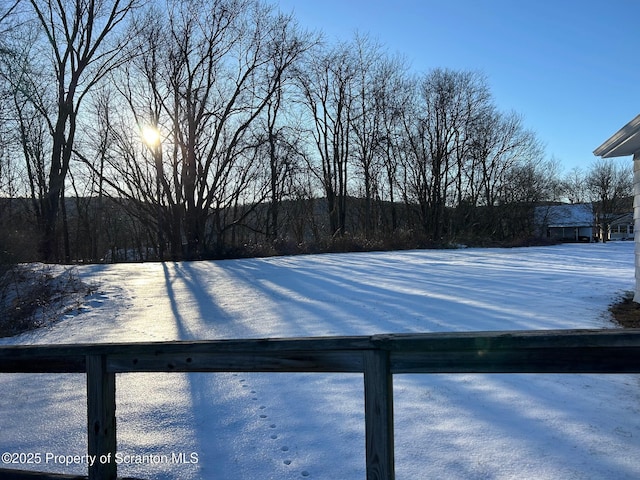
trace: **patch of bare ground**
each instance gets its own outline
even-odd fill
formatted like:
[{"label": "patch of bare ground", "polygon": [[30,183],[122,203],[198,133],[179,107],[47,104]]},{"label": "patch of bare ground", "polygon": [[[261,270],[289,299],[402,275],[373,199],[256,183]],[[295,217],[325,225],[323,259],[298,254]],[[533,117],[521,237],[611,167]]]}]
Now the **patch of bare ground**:
[{"label": "patch of bare ground", "polygon": [[640,328],[640,304],[633,301],[634,292],[625,292],[623,296],[614,304],[610,305],[609,310],[613,318],[614,322],[625,328]]}]

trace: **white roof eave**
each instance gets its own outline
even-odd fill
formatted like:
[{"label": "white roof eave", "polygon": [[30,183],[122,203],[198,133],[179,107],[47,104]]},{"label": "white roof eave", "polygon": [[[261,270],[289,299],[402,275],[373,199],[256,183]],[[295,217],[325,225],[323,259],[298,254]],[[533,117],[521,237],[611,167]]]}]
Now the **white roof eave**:
[{"label": "white roof eave", "polygon": [[608,158],[635,155],[633,154],[640,152],[640,115],[638,115],[626,125],[623,127],[594,151],[594,155],[604,158]]}]

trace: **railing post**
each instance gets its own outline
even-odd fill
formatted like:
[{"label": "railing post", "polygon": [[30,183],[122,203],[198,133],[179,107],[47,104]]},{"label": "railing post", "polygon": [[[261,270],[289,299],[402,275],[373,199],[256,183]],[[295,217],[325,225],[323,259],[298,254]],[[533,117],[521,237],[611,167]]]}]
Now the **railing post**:
[{"label": "railing post", "polygon": [[116,425],[115,410],[116,406],[115,389],[115,374],[106,371],[106,357],[102,355],[87,355],[86,360],[87,390],[88,449],[89,458],[95,460],[89,465],[88,472],[89,480],[117,480],[117,465],[115,461],[116,445]]},{"label": "railing post", "polygon": [[366,458],[367,480],[391,480],[395,479],[394,462],[393,398],[392,374],[390,373],[389,352],[382,350],[369,350],[364,352],[364,396],[365,418]]}]

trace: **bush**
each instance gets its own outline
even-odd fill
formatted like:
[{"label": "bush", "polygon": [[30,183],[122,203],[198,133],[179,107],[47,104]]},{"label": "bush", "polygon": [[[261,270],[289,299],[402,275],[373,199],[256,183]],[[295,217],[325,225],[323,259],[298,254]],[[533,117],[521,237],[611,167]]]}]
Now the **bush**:
[{"label": "bush", "polygon": [[65,313],[78,308],[84,296],[90,293],[91,289],[81,282],[72,269],[67,269],[56,275],[52,267],[44,265],[22,264],[11,266],[5,266],[0,279],[0,337],[11,336],[48,325],[56,321]]}]

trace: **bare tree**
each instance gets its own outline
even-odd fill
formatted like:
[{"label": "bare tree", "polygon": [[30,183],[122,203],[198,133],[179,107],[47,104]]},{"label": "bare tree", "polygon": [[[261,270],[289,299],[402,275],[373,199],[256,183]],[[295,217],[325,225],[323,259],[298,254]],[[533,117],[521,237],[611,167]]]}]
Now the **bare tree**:
[{"label": "bare tree", "polygon": [[14,19],[11,18],[18,13],[18,8],[22,0],[3,0],[0,4],[0,54],[3,55],[10,53],[11,46],[7,45],[3,38],[7,33],[15,27]]},{"label": "bare tree", "polygon": [[[82,101],[86,95],[122,58],[124,43],[113,41],[116,33],[131,11],[141,0],[83,1],[59,0],[29,0],[30,11],[21,12],[32,19],[29,25],[37,25],[40,35],[35,51],[38,55],[30,60],[38,63],[39,68],[27,67],[23,69],[29,76],[28,88],[23,89],[28,100],[46,121],[49,135],[51,139],[45,198],[43,203],[42,222],[41,256],[45,260],[53,260],[57,257],[56,240],[56,226],[77,131],[77,121]],[[46,75],[47,71],[53,72],[53,78]]]},{"label": "bare tree", "polygon": [[[408,76],[406,66],[401,58],[383,60],[377,75],[376,101],[381,118],[379,152],[381,159],[384,181],[380,181],[379,191],[380,201],[385,200],[389,202],[390,216],[388,234],[394,234],[399,226],[396,204],[397,200],[397,189],[399,182],[399,173],[402,169],[403,158],[405,153],[405,130],[406,120],[412,107],[414,84]],[[382,215],[383,223],[386,216]]]},{"label": "bare tree", "polygon": [[260,150],[265,151],[260,156],[268,159],[268,167],[264,170],[268,178],[268,194],[266,199],[268,204],[266,225],[264,231],[267,238],[273,242],[281,239],[287,232],[282,228],[283,220],[281,213],[283,201],[288,198],[296,198],[299,187],[297,180],[301,173],[301,166],[303,158],[300,136],[301,129],[297,128],[295,123],[283,123],[283,102],[291,103],[291,97],[287,99],[284,85],[275,94],[269,102],[263,124],[258,134],[263,140],[258,142]]},{"label": "bare tree", "polygon": [[24,98],[18,86],[24,73],[21,67],[28,57],[32,39],[28,28],[24,27],[26,34],[17,31],[22,27],[24,22],[20,18],[20,1],[5,1],[0,3],[0,191],[5,195],[25,194],[20,181],[21,171],[16,160],[24,140],[23,132],[20,128],[20,120],[25,116],[15,110],[15,105],[23,107]]},{"label": "bare tree", "polygon": [[423,104],[423,112],[421,118],[428,147],[431,173],[430,197],[429,201],[431,218],[430,225],[434,239],[438,242],[444,232],[445,218],[445,207],[452,202],[447,198],[451,187],[457,185],[458,197],[461,193],[461,174],[473,127],[486,109],[490,96],[484,77],[477,73],[436,69],[424,78],[420,86]]},{"label": "bare tree", "polygon": [[319,48],[309,53],[307,61],[300,72],[299,78],[303,101],[311,121],[310,133],[314,141],[315,151],[319,157],[319,165],[310,163],[312,170],[322,185],[326,198],[329,217],[330,236],[344,235],[346,228],[346,211],[348,187],[348,167],[352,144],[352,127],[351,122],[353,113],[355,70],[354,58],[351,54],[351,45],[341,44],[325,52]]},{"label": "bare tree", "polygon": [[489,94],[484,78],[477,73],[436,69],[417,81],[415,98],[412,102],[412,109],[406,111],[404,118],[406,151],[405,168],[413,197],[420,206],[420,217],[425,233],[437,242],[441,241],[445,232],[447,206],[453,206],[463,195],[462,177],[474,128],[482,114],[486,111]]},{"label": "bare tree", "polygon": [[380,46],[365,36],[357,35],[354,41],[355,61],[355,70],[353,112],[351,116],[351,124],[353,144],[352,154],[357,174],[361,177],[364,192],[364,205],[363,220],[365,237],[370,237],[373,233],[375,226],[373,211],[373,198],[376,187],[377,172],[381,167],[380,156],[383,133],[383,120],[382,111],[385,101],[383,89],[386,79],[381,76],[387,73],[382,65],[385,58]]},{"label": "bare tree", "polygon": [[573,204],[589,202],[589,196],[587,178],[587,174],[580,167],[575,167],[564,177],[563,182],[564,196]]},{"label": "bare tree", "polygon": [[602,241],[606,240],[611,221],[615,216],[625,212],[628,207],[628,200],[633,194],[633,175],[631,166],[624,166],[611,160],[601,159],[592,164],[586,178],[589,194],[594,206],[594,212]]},{"label": "bare tree", "polygon": [[506,174],[504,183],[501,188],[500,207],[490,210],[491,214],[487,217],[488,226],[492,227],[492,238],[499,240],[514,239],[524,239],[536,235],[535,216],[534,210],[536,206],[546,202],[559,201],[561,193],[561,183],[559,175],[559,163],[555,160],[545,160],[540,150],[540,155],[535,157],[523,158],[516,164],[511,167]]},{"label": "bare tree", "polygon": [[[249,215],[253,207],[266,198],[271,184],[263,174],[265,165],[261,157],[265,123],[270,125],[275,136],[275,122],[286,72],[308,46],[308,40],[302,38],[292,17],[275,13],[273,9],[253,0],[198,0],[167,3],[166,15],[154,10],[140,27],[139,55],[117,84],[138,124],[151,126],[159,132],[162,142],[143,152],[154,164],[159,193],[154,201],[164,212],[162,229],[167,235],[173,257],[183,253],[188,258],[197,258],[214,250],[223,251],[229,238]],[[135,170],[133,163],[128,169]]]},{"label": "bare tree", "polygon": [[[501,240],[507,235],[504,226],[504,205],[509,202],[534,202],[536,196],[543,198],[547,192],[526,190],[541,185],[534,173],[538,171],[534,166],[540,163],[543,157],[543,151],[535,135],[524,128],[521,116],[515,113],[504,114],[492,108],[475,124],[469,151],[469,167],[467,199],[470,204],[478,208],[465,221],[475,226],[471,231],[486,237],[499,236]],[[527,176],[531,184],[521,182]],[[527,211],[523,211],[523,215],[528,215]]]},{"label": "bare tree", "polygon": [[17,130],[19,134],[19,143],[21,147],[27,174],[28,188],[33,210],[39,223],[44,221],[45,206],[47,189],[47,166],[46,157],[49,137],[46,122],[28,103],[23,103],[24,99],[15,91],[14,110],[17,115]]},{"label": "bare tree", "polygon": [[496,110],[492,110],[477,123],[470,152],[473,163],[473,171],[477,178],[478,191],[473,194],[481,205],[494,206],[501,200],[500,196],[510,170],[523,162],[538,160],[542,157],[542,150],[534,134],[524,128],[521,116],[515,113],[502,114]]}]

